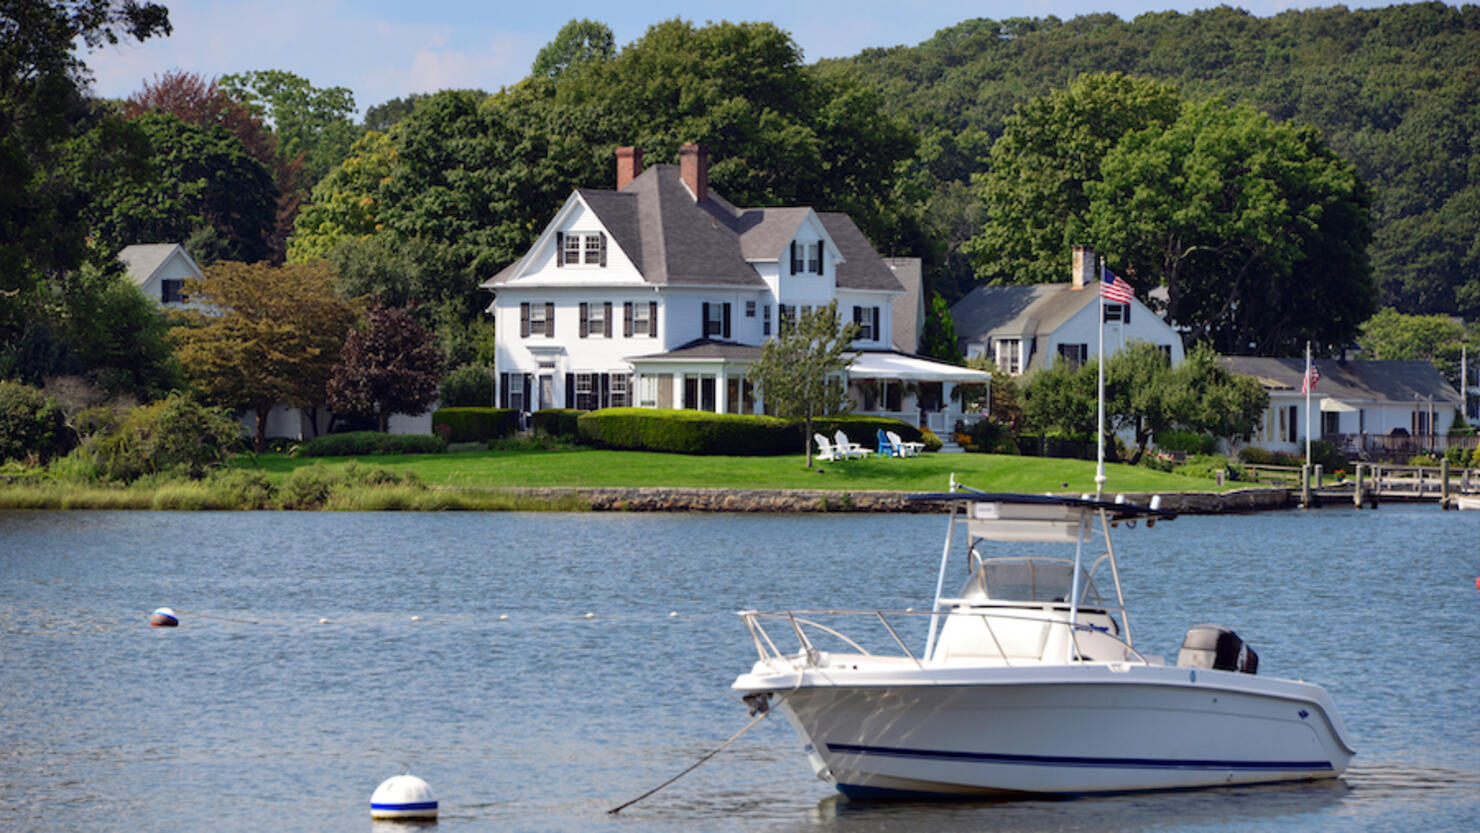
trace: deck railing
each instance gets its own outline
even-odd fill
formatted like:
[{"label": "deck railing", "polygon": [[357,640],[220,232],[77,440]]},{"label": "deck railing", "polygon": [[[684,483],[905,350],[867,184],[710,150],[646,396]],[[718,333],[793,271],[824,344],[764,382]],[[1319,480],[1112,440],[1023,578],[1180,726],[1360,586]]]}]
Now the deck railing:
[{"label": "deck railing", "polygon": [[[831,636],[866,657],[889,656],[871,651],[838,629],[818,621],[819,616],[871,618],[886,631],[892,643],[900,649],[902,656],[923,669],[929,657],[917,657],[900,636],[891,618],[940,616],[977,618],[983,622],[1000,659],[1008,667],[1014,662],[1003,647],[992,624],[993,620],[1028,622],[1068,629],[1076,658],[1085,659],[1077,638],[1080,633],[1095,633],[1098,637],[1112,639],[1125,648],[1126,656],[1145,663],[1145,658],[1121,637],[1085,623],[1045,618],[1040,615],[1018,615],[996,611],[985,613],[962,611],[891,611],[856,609],[814,609],[766,612],[754,610],[740,611],[753,640],[760,660],[781,670],[794,671],[820,667],[821,652],[808,630]],[[763,624],[762,619],[786,623],[786,628],[796,640],[798,647],[795,652],[786,652],[779,648]]]}]

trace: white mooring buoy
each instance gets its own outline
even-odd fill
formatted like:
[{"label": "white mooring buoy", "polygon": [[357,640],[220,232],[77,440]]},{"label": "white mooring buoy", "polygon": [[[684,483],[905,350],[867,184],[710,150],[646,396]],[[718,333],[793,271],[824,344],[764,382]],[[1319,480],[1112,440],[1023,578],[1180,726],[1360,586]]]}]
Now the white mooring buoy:
[{"label": "white mooring buoy", "polygon": [[420,778],[409,774],[401,774],[390,778],[380,784],[371,796],[371,813],[373,819],[435,819],[438,812],[438,802],[430,786]]},{"label": "white mooring buoy", "polygon": [[179,625],[177,614],[172,608],[166,607],[161,607],[152,612],[149,622],[151,626],[160,627],[174,627]]}]

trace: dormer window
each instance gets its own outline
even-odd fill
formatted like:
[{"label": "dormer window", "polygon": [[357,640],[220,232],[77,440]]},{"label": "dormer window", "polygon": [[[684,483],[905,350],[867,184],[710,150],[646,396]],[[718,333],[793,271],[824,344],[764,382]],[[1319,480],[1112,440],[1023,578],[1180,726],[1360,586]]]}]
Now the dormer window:
[{"label": "dormer window", "polygon": [[821,241],[813,242],[795,241],[791,242],[790,255],[791,274],[809,273],[823,275],[823,245]]},{"label": "dormer window", "polygon": [[822,274],[822,265],[821,254],[822,244],[818,242],[811,244],[806,244],[805,247],[808,253],[807,271],[811,273]]},{"label": "dormer window", "polygon": [[165,304],[176,303],[182,303],[184,299],[182,292],[183,281],[179,279],[161,279],[161,302]]},{"label": "dormer window", "polygon": [[587,233],[583,232],[557,232],[557,267],[580,265],[606,267],[607,238],[604,232]]}]

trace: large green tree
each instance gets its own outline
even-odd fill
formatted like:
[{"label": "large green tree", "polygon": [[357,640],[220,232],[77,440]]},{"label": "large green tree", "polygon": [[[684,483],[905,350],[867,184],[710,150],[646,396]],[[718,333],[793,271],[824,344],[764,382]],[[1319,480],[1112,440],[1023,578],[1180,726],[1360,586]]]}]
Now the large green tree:
[{"label": "large green tree", "polygon": [[803,419],[807,466],[811,468],[813,439],[812,425],[814,418],[847,412],[850,408],[844,372],[850,360],[845,354],[858,334],[858,326],[852,323],[843,324],[837,313],[837,302],[802,313],[797,323],[782,322],[780,333],[763,344],[761,357],[748,369],[747,378],[755,387],[768,412],[779,416]]},{"label": "large green tree", "polygon": [[251,411],[256,417],[255,446],[259,452],[266,449],[266,422],[271,409],[280,403],[308,409],[326,402],[326,388],[348,331],[358,316],[356,305],[336,292],[332,274],[325,264],[274,266],[264,263],[223,262],[207,268],[203,281],[188,281],[185,290],[195,307],[173,313],[179,323],[170,333],[188,377],[211,403]]},{"label": "large green tree", "polygon": [[1449,315],[1405,315],[1389,307],[1381,310],[1364,323],[1356,340],[1365,360],[1428,360],[1453,384],[1459,384],[1462,355],[1467,347],[1470,372],[1480,364],[1480,327],[1467,326]]},{"label": "large green tree", "polygon": [[285,70],[260,70],[223,76],[219,81],[222,87],[231,97],[252,107],[271,126],[279,144],[279,152],[290,160],[302,156],[310,183],[318,181],[350,153],[350,147],[360,132],[350,117],[356,109],[352,92],[344,87],[317,88],[307,79]]},{"label": "large green tree", "polygon": [[1333,154],[1313,127],[1276,122],[1247,106],[1231,108],[1212,100],[1186,103],[1175,123],[1127,134],[1103,159],[1099,176],[1082,184],[1089,201],[1086,235],[1143,291],[1166,285],[1169,322],[1186,330],[1190,340],[1210,342],[1225,354],[1296,355],[1308,340],[1328,347],[1346,344],[1375,308],[1376,290],[1365,249],[1371,237],[1368,190],[1351,165]]},{"label": "large green tree", "polygon": [[541,49],[531,68],[531,76],[557,78],[571,68],[587,61],[609,59],[616,51],[614,36],[610,28],[604,23],[583,18],[570,20],[558,32],[555,39]]}]

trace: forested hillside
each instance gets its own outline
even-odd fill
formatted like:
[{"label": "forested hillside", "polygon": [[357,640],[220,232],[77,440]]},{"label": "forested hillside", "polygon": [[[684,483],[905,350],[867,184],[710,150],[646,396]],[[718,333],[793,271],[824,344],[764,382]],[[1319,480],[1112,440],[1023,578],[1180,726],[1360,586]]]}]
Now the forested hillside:
[{"label": "forested hillside", "polygon": [[949,296],[963,291],[977,276],[960,246],[980,230],[983,209],[970,189],[970,175],[986,171],[990,146],[1016,107],[1090,72],[1120,72],[1174,83],[1185,96],[1248,104],[1279,120],[1312,124],[1336,153],[1353,164],[1372,190],[1373,239],[1369,251],[1382,305],[1410,313],[1480,313],[1480,7],[1431,3],[1352,11],[1340,6],[1259,18],[1229,6],[1190,14],[1150,13],[1126,22],[1110,14],[1061,19],[971,20],[941,31],[919,46],[870,50],[852,58],[820,62],[817,70],[864,80],[880,89],[893,114],[905,116],[917,129],[921,144],[903,187],[916,204],[924,238],[900,243],[931,244],[931,273],[938,288]]}]

